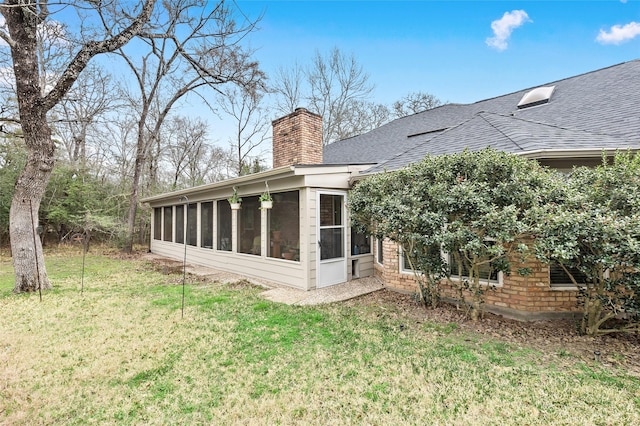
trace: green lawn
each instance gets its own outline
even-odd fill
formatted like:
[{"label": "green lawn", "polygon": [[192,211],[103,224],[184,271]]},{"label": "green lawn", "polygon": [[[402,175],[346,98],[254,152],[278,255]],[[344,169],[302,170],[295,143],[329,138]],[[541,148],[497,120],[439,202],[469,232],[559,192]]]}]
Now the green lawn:
[{"label": "green lawn", "polygon": [[47,257],[48,271],[56,288],[39,300],[38,295],[12,295],[13,275],[8,258],[0,260],[0,424],[364,424],[387,425],[410,424],[640,424],[640,380],[612,367],[586,363],[564,351],[552,355],[462,331],[453,324],[405,321],[394,306],[366,306],[338,304],[313,307],[288,306],[260,299],[260,289],[247,285],[191,282],[187,287],[185,317],[181,319],[181,276],[159,274],[144,262],[110,258],[95,254],[87,257],[84,294],[80,294],[81,255],[53,253]]}]

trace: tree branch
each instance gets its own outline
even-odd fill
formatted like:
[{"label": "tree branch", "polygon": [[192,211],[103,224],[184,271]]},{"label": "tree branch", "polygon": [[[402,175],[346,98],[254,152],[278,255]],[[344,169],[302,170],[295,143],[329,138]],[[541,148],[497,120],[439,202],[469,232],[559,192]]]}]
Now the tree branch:
[{"label": "tree branch", "polygon": [[47,111],[54,107],[61,98],[66,94],[88,63],[90,59],[99,54],[115,51],[126,44],[135,36],[139,33],[150,17],[157,0],[145,0],[139,15],[134,19],[130,25],[121,32],[106,40],[89,42],[84,45],[69,64],[53,89],[47,95],[44,99],[43,105]]}]

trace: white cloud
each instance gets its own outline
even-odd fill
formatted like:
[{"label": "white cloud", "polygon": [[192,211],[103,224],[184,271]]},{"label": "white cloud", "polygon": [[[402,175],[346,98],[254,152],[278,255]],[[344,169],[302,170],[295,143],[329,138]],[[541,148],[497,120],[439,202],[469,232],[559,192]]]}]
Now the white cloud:
[{"label": "white cloud", "polygon": [[486,39],[486,44],[489,46],[501,51],[505,50],[508,46],[507,42],[513,30],[521,26],[527,22],[532,22],[527,13],[523,10],[514,10],[510,12],[506,12],[501,19],[496,20],[491,23],[491,27],[495,36]]},{"label": "white cloud", "polygon": [[600,44],[618,44],[634,38],[640,34],[640,23],[635,22],[631,22],[623,26],[621,25],[615,25],[611,27],[609,31],[601,30],[600,31],[596,39]]}]

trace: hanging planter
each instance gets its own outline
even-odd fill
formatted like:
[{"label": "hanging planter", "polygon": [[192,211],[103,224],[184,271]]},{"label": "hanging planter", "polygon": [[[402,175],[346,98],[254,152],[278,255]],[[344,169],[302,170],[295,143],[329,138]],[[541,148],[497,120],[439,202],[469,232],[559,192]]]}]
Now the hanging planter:
[{"label": "hanging planter", "polygon": [[241,209],[241,206],[242,198],[238,195],[236,187],[233,187],[233,191],[234,191],[231,197],[229,198],[228,199],[228,203],[229,201],[232,210],[237,210]]},{"label": "hanging planter", "polygon": [[267,189],[264,193],[263,192],[259,198],[259,200],[261,203],[261,209],[271,209],[273,206],[273,200],[269,192],[268,185],[269,184],[265,183]]}]

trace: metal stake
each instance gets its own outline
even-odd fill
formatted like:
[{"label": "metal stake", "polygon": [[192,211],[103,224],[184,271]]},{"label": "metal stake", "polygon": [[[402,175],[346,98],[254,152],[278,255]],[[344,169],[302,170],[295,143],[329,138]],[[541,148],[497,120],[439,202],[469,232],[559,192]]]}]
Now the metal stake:
[{"label": "metal stake", "polygon": [[85,228],[83,235],[83,256],[82,265],[81,286],[81,296],[83,293],[84,282],[85,268],[85,263],[86,255],[88,251],[89,247],[89,243],[90,235],[89,231]]},{"label": "metal stake", "polygon": [[42,292],[39,268],[38,258],[37,254],[36,233],[36,228],[34,220],[32,204],[32,200],[29,198],[30,214],[32,226],[33,244],[34,249],[35,263],[37,275],[37,279],[38,287],[40,302],[42,302]]},{"label": "metal stake", "polygon": [[184,249],[183,268],[183,272],[182,295],[182,319],[184,318],[185,296],[186,267],[187,251],[187,239],[188,223],[189,225],[188,218],[188,196],[183,196],[185,203],[184,212],[184,217],[186,223],[184,227]]}]

